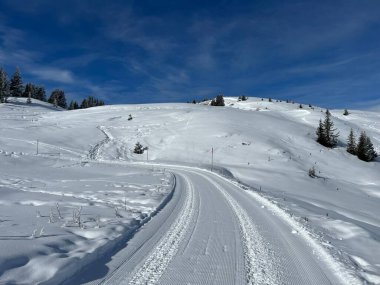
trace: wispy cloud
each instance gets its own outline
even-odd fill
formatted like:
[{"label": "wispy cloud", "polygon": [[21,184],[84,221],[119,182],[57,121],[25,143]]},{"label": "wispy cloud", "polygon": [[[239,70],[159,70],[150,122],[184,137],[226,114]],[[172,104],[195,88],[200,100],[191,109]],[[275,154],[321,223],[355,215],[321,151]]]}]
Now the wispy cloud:
[{"label": "wispy cloud", "polygon": [[44,67],[30,66],[27,70],[29,73],[34,75],[41,79],[64,83],[75,83],[76,81],[71,71],[55,68],[48,67]]}]

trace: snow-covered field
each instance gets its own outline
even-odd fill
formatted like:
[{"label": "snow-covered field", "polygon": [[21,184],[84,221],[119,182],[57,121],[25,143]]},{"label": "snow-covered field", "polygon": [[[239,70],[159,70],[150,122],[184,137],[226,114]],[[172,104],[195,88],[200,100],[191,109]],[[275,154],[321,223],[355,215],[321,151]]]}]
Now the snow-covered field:
[{"label": "snow-covered field", "polygon": [[[175,177],[164,165],[178,165],[210,169],[213,148],[214,169],[230,179],[238,181],[257,190],[259,194],[280,207],[290,220],[303,226],[312,237],[333,256],[363,279],[380,285],[380,160],[368,164],[345,152],[345,142],[351,127],[357,134],[364,129],[370,137],[377,151],[380,152],[380,113],[350,110],[350,116],[343,116],[343,110],[332,110],[333,120],[340,133],[340,147],[330,150],[315,143],[315,129],[325,110],[283,102],[268,102],[255,97],[239,103],[235,98],[226,98],[226,107],[212,107],[200,104],[160,104],[107,106],[75,111],[59,111],[40,101],[28,106],[20,99],[8,104],[0,104],[0,172],[0,283],[36,283],[48,280],[58,283],[105,253],[112,254],[120,249],[134,231],[171,198],[175,184]],[[251,210],[241,209],[237,200],[221,189],[224,198],[237,217],[243,236],[255,231],[249,221]],[[197,219],[191,209],[199,198],[189,198],[183,202],[183,211]],[[177,235],[184,235],[193,222],[179,219],[180,227],[176,227]],[[133,147],[138,141],[149,148],[149,152],[142,155],[133,154]],[[309,178],[308,171],[313,165],[321,178]],[[144,274],[135,271],[135,277],[142,282]],[[273,275],[273,284],[286,282]],[[174,282],[169,275],[162,275],[163,280]],[[228,253],[228,241],[224,241],[223,249]],[[188,197],[197,196],[189,190]],[[270,255],[264,246],[263,253]],[[134,120],[127,120],[130,113]],[[162,263],[164,270],[169,264]]]}]

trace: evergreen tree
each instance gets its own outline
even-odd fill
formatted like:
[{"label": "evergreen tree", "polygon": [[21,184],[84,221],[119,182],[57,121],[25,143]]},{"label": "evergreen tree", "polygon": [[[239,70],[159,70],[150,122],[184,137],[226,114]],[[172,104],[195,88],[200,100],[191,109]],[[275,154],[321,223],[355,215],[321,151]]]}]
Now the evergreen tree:
[{"label": "evergreen tree", "polygon": [[31,92],[29,92],[27,101],[26,102],[27,104],[31,104],[32,102]]},{"label": "evergreen tree", "polygon": [[63,90],[57,89],[55,89],[51,94],[51,95],[49,98],[48,102],[65,109],[67,108],[67,104],[65,95]]},{"label": "evergreen tree", "polygon": [[83,100],[80,106],[81,109],[84,109],[89,107],[89,104],[87,98],[83,99]]},{"label": "evergreen tree", "polygon": [[7,75],[4,69],[0,67],[0,103],[2,103],[6,102],[9,95],[9,83],[7,77]]},{"label": "evergreen tree", "polygon": [[317,138],[317,142],[321,144],[321,145],[325,145],[326,144],[325,135],[324,127],[322,121],[323,120],[319,120],[319,125],[316,132]]},{"label": "evergreen tree", "polygon": [[96,106],[96,99],[94,97],[90,96],[89,96],[87,100],[88,104],[88,107],[92,107]]},{"label": "evergreen tree", "polygon": [[299,108],[302,109],[303,107],[302,103],[301,105],[300,103]]},{"label": "evergreen tree", "polygon": [[223,95],[218,95],[216,98],[211,101],[211,106],[225,106]]},{"label": "evergreen tree", "polygon": [[25,87],[25,89],[22,95],[22,97],[29,98],[29,93],[31,97],[31,98],[35,98],[36,90],[36,86],[35,86],[31,83],[27,83]]},{"label": "evergreen tree", "polygon": [[9,86],[10,92],[10,96],[15,97],[21,97],[23,92],[23,87],[21,75],[19,68],[16,68],[16,71],[11,79],[10,84],[10,88]]},{"label": "evergreen tree", "polygon": [[349,113],[347,109],[345,109],[343,115],[347,116],[348,114],[349,116]]},{"label": "evergreen tree", "polygon": [[331,113],[327,109],[325,119],[323,123],[324,134],[325,140],[325,146],[331,148],[336,146],[337,144],[337,139],[339,135],[339,133],[336,133],[336,129],[334,128],[334,124],[332,120],[331,119]]},{"label": "evergreen tree", "polygon": [[364,161],[368,161],[367,162],[374,160],[377,156],[377,154],[375,151],[372,143],[369,137],[368,138],[365,132],[362,132],[359,138],[358,144],[357,147],[357,154],[358,158]]},{"label": "evergreen tree", "polygon": [[[80,108],[84,109],[87,108],[99,106],[101,106],[105,105],[104,101],[98,99],[92,96],[88,96],[88,97],[83,99],[80,105]],[[76,109],[78,109],[77,107]]]},{"label": "evergreen tree", "polygon": [[367,135],[366,142],[366,153],[367,161],[371,161],[375,159],[378,156],[371,141],[369,137]]},{"label": "evergreen tree", "polygon": [[272,98],[269,98],[268,101],[271,102],[272,102]]},{"label": "evergreen tree", "polygon": [[74,105],[75,107],[74,103],[75,104],[73,100],[71,100],[69,105],[68,110],[73,110],[75,109]]},{"label": "evergreen tree", "polygon": [[366,155],[366,142],[367,144],[366,133],[362,131],[358,141],[357,150],[357,154],[358,158],[364,161],[366,161],[367,160]]},{"label": "evergreen tree", "polygon": [[353,132],[352,127],[348,137],[347,142],[347,146],[346,151],[351,154],[356,155],[357,153],[357,149],[355,137]]},{"label": "evergreen tree", "polygon": [[46,95],[45,88],[42,86],[38,86],[40,87],[36,87],[35,92],[35,97],[31,96],[34,98],[38,100],[46,102]]}]

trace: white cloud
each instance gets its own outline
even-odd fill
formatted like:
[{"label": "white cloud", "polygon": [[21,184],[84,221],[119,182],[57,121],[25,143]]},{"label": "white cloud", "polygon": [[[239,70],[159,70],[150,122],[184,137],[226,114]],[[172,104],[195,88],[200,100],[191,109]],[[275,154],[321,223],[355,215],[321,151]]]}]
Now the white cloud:
[{"label": "white cloud", "polygon": [[47,67],[38,67],[32,66],[34,67],[29,67],[27,71],[37,77],[44,80],[48,80],[57,82],[66,83],[70,84],[75,82],[74,77],[71,71],[62,69]]}]

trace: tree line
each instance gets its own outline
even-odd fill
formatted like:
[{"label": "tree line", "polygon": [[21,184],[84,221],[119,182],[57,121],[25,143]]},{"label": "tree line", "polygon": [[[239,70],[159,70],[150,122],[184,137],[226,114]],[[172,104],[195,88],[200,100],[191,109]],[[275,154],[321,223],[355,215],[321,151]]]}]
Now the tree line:
[{"label": "tree line", "polygon": [[79,105],[77,101],[73,100],[71,101],[69,105],[68,110],[83,109],[92,107],[101,106],[105,105],[104,101],[98,99],[92,96],[90,96],[88,97],[83,99],[81,103]]},{"label": "tree line", "polygon": [[64,91],[60,89],[54,89],[51,93],[48,99],[46,96],[46,91],[44,86],[37,85],[33,83],[28,83],[24,86],[20,70],[18,67],[12,77],[9,80],[5,70],[0,66],[0,103],[6,103],[9,97],[23,97],[28,98],[28,103],[31,103],[31,99],[36,99],[41,101],[50,103],[57,107],[71,110],[76,109],[81,109],[105,105],[104,101],[98,99],[92,96],[85,98],[79,105],[77,101],[72,100],[68,106],[66,98]]}]

